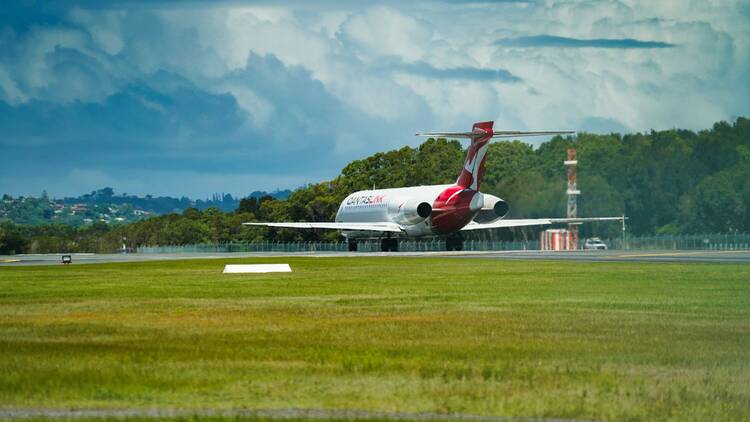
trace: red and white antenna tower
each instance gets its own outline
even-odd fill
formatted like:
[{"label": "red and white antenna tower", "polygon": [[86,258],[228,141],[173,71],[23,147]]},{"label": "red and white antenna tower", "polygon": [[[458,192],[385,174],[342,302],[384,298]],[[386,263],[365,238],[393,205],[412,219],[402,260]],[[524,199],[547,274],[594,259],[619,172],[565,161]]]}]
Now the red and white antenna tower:
[{"label": "red and white antenna tower", "polygon": [[[568,197],[567,206],[567,218],[577,218],[577,196],[581,192],[577,189],[576,172],[577,163],[576,154],[576,149],[571,147],[567,149],[567,160],[564,161],[564,164],[567,168],[567,178],[568,182],[567,193]],[[569,249],[578,249],[578,224],[569,224],[568,228],[569,232],[568,238],[569,242]]]}]

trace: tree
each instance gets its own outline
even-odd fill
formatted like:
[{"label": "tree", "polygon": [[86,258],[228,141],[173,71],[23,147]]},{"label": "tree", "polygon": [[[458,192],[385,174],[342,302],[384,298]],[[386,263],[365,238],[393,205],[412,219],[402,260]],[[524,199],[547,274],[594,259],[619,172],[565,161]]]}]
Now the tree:
[{"label": "tree", "polygon": [[706,178],[680,200],[680,210],[681,224],[683,232],[702,233],[709,232],[713,233],[740,232],[750,232],[750,165],[743,164],[732,169],[720,172]]},{"label": "tree", "polygon": [[236,212],[241,213],[249,213],[255,215],[258,213],[259,204],[257,199],[254,197],[245,198],[241,199],[238,207]]},{"label": "tree", "polygon": [[188,219],[179,219],[166,225],[162,232],[162,239],[165,244],[173,245],[196,244],[209,242],[210,229],[208,225],[202,222]]},{"label": "tree", "polygon": [[[531,145],[518,141],[503,141],[490,144],[486,160],[484,181],[482,190],[499,194],[495,188],[499,184],[505,181],[517,178],[520,173],[528,171],[536,166],[537,162],[537,158]],[[453,169],[460,168],[460,164]]]},{"label": "tree", "polygon": [[5,255],[9,255],[21,253],[25,253],[29,246],[29,240],[21,230],[20,227],[8,222],[0,223],[0,254]]},{"label": "tree", "polygon": [[182,214],[185,217],[189,219],[196,220],[201,218],[201,211],[195,208],[191,207],[186,209],[185,209]]}]

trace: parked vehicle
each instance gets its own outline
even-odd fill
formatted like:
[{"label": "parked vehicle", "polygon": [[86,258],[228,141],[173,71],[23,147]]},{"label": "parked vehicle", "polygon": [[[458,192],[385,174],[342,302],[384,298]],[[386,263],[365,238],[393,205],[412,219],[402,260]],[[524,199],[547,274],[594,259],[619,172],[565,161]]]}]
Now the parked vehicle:
[{"label": "parked vehicle", "polygon": [[587,238],[584,244],[584,249],[589,250],[607,250],[608,248],[606,244],[599,238],[598,237],[595,237],[591,238]]}]

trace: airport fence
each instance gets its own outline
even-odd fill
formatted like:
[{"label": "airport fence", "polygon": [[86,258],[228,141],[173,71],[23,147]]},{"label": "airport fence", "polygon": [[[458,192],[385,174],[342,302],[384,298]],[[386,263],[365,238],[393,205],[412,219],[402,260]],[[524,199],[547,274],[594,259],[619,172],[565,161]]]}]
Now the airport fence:
[{"label": "airport fence", "polygon": [[255,243],[239,243],[205,244],[173,245],[153,246],[142,246],[137,248],[137,253],[205,253],[228,252],[301,252],[324,251],[334,252],[347,250],[347,242],[257,242]]},{"label": "airport fence", "polygon": [[636,237],[626,236],[623,243],[623,238],[618,238],[610,239],[607,243],[611,249],[674,250],[745,250],[750,249],[750,234],[740,233],[730,233],[728,234],[707,234],[685,235],[661,235]]},{"label": "airport fence", "polygon": [[[669,250],[750,250],[750,234],[735,233],[731,234],[669,235],[664,235],[603,239],[610,249]],[[138,253],[195,253],[230,252],[344,252],[348,250],[347,242],[259,242],[257,243],[238,243],[150,246],[142,246],[136,249]],[[536,250],[540,249],[539,240],[517,241],[477,240],[464,240],[464,251]],[[445,251],[445,241],[438,239],[426,239],[422,240],[399,240],[399,251],[414,252]],[[364,252],[380,252],[380,242],[376,240],[359,241],[358,250]],[[583,249],[584,239],[580,239],[579,247]]]},{"label": "airport fence", "polygon": [[[137,253],[202,253],[251,252],[344,252],[349,250],[346,242],[259,242],[255,243],[194,244],[184,245],[143,246],[137,248]],[[534,250],[540,248],[537,241],[518,242],[502,241],[466,240],[464,244],[464,250],[473,251],[508,250]],[[445,241],[436,239],[434,240],[399,240],[399,251],[408,252],[446,251]],[[363,240],[358,243],[358,252],[377,252],[381,250],[379,240]]]}]

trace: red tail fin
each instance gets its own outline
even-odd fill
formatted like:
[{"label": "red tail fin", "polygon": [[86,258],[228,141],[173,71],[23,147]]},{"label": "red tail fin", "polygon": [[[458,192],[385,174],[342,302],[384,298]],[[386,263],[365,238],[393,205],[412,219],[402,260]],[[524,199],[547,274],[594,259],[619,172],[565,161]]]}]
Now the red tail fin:
[{"label": "red tail fin", "polygon": [[473,125],[471,143],[469,146],[463,167],[456,182],[457,185],[468,189],[478,190],[484,174],[485,156],[491,139],[493,135],[493,121],[479,122]]}]

